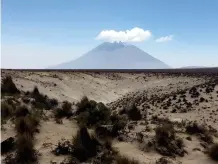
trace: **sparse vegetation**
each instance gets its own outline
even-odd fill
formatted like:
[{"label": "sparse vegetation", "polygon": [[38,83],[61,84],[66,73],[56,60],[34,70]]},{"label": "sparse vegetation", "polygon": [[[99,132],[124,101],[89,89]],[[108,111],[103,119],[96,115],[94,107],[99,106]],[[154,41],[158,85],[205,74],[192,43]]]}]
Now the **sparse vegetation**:
[{"label": "sparse vegetation", "polygon": [[[213,128],[209,126],[198,124],[201,122],[217,123],[217,109],[213,106],[208,104],[217,100],[217,94],[214,95],[215,86],[205,83],[205,86],[192,85],[195,87],[189,85],[182,87],[176,91],[162,94],[163,88],[156,88],[151,93],[142,92],[138,93],[129,93],[116,101],[106,104],[83,97],[78,103],[66,101],[61,102],[56,99],[52,99],[40,92],[36,86],[31,92],[17,91],[19,92],[9,91],[5,92],[1,102],[1,114],[2,122],[15,124],[16,136],[12,133],[3,143],[7,143],[3,151],[3,146],[1,145],[3,155],[5,157],[4,163],[9,164],[37,163],[38,154],[34,147],[35,133],[39,132],[40,117],[43,116],[49,120],[45,126],[52,121],[64,125],[53,125],[59,127],[63,127],[62,132],[64,128],[68,128],[68,122],[72,120],[76,120],[80,127],[75,137],[71,140],[60,141],[53,152],[56,155],[64,155],[64,157],[70,157],[69,163],[79,163],[83,162],[99,164],[103,163],[108,164],[112,163],[117,164],[138,164],[139,162],[133,159],[131,155],[127,157],[120,155],[119,150],[124,151],[117,142],[124,141],[128,144],[137,143],[141,149],[146,152],[151,150],[164,156],[171,156],[169,157],[163,157],[156,161],[151,161],[158,164],[169,163],[177,160],[176,156],[184,157],[186,151],[183,139],[178,136],[186,131],[189,135],[185,137],[186,139],[185,143],[192,143],[193,145],[186,147],[188,151],[202,151],[214,160],[218,161],[217,156],[218,148],[217,144],[212,144],[216,141],[217,127]],[[180,117],[179,113],[184,112],[189,113],[192,109],[197,111],[189,118]],[[40,87],[46,87],[48,91],[52,91],[49,84],[40,83]],[[116,139],[117,150],[113,149],[112,140]],[[196,137],[191,135],[196,135],[199,140],[196,148],[192,149],[196,141]],[[43,146],[48,147],[55,143],[43,143]],[[190,118],[200,122],[188,122]],[[55,116],[54,120],[50,119],[51,114]],[[169,90],[175,86],[170,84]],[[8,131],[7,124],[3,126]],[[199,117],[195,118],[196,112]],[[62,134],[55,131],[55,134]],[[157,72],[157,76],[162,77]],[[54,109],[51,111],[45,111],[50,109]],[[71,118],[67,120],[61,118]],[[72,128],[78,128],[73,125]],[[91,72],[90,76],[94,77]],[[66,159],[63,163],[67,163]],[[65,135],[69,133],[62,133]]]}]

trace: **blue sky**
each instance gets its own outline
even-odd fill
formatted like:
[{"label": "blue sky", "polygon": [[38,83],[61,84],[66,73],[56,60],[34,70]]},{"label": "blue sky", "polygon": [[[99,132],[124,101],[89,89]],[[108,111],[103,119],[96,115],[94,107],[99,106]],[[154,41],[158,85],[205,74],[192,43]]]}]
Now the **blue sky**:
[{"label": "blue sky", "polygon": [[[194,66],[218,66],[218,0],[182,0],[180,1],[172,0],[106,0],[20,0],[2,0],[2,59],[1,68],[44,68],[77,58],[86,52],[103,42],[104,41],[95,39],[101,31],[106,30],[123,31],[132,29],[136,27],[145,30],[149,30],[151,34],[150,38],[139,42],[135,42],[131,43],[163,61],[173,67],[179,67],[191,65]],[[157,42],[158,38],[170,36],[174,36],[169,41]]]}]

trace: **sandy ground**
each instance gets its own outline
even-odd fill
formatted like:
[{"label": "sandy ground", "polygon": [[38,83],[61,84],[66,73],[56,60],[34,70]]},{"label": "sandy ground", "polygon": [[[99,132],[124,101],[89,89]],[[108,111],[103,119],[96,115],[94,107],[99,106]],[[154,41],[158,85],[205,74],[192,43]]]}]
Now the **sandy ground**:
[{"label": "sandy ground", "polygon": [[[124,102],[125,98],[130,97],[130,99],[144,95],[148,97],[155,95],[161,95],[173,93],[181,89],[188,89],[195,85],[201,84],[205,83],[208,79],[204,77],[172,76],[174,75],[158,75],[139,73],[135,74],[129,73],[97,73],[61,72],[30,72],[2,71],[2,78],[6,75],[11,75],[15,83],[20,90],[27,91],[33,90],[34,85],[38,87],[40,92],[44,93],[50,97],[55,98],[61,101],[67,100],[72,102],[76,102],[81,99],[81,97],[85,95],[91,99],[99,102],[103,102],[111,106]],[[65,119],[62,124],[57,124],[52,118],[48,120],[41,122],[40,133],[36,135],[36,148],[40,153],[39,163],[50,163],[51,160],[59,163],[66,157],[52,155],[51,151],[61,138],[72,139],[72,136],[77,132],[77,125],[75,121]],[[151,112],[174,119],[181,119],[196,120],[200,122],[205,122],[218,130],[218,115],[213,115],[211,118],[211,111],[218,110],[218,98],[216,92],[214,92],[209,95],[205,93],[200,94],[210,102],[193,105],[194,110],[184,113],[171,113],[172,106],[164,112],[163,111],[161,103],[156,106],[151,106],[150,112]],[[114,141],[114,147],[118,149],[120,153],[127,156],[138,160],[142,163],[154,163],[162,156],[155,152],[149,152],[147,153],[140,150],[137,145],[131,142],[122,142]],[[185,157],[173,159],[174,163],[195,164],[216,164],[212,161],[201,151],[193,151],[193,149],[200,146],[198,140],[194,137],[192,141],[188,141],[184,139],[187,150],[189,153]],[[8,123],[4,126],[5,130],[1,132],[1,140],[2,140],[15,135],[13,124]],[[187,94],[186,99],[190,102],[194,101]],[[143,109],[143,104],[147,104],[143,101],[140,105]],[[218,91],[218,86],[216,86],[215,91]],[[213,96],[213,100],[209,98]]]}]

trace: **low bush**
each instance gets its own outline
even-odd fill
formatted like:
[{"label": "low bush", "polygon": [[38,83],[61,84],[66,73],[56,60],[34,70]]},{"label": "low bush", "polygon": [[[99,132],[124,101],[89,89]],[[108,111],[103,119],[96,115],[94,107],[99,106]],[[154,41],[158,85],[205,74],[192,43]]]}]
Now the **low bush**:
[{"label": "low bush", "polygon": [[199,133],[203,134],[207,131],[205,127],[201,125],[197,124],[197,122],[193,122],[195,123],[189,123],[186,127],[186,132],[190,134],[201,134]]},{"label": "low bush", "polygon": [[176,137],[174,128],[172,124],[164,124],[159,126],[158,126],[155,131],[155,147],[158,152],[163,155],[168,156],[173,156],[173,157],[177,155],[182,156],[184,156],[185,153],[183,140],[180,138],[178,138]]},{"label": "low bush", "polygon": [[157,127],[155,131],[155,137],[158,145],[163,146],[167,146],[168,142],[175,139],[175,132],[174,128],[172,124],[164,124],[162,125]]},{"label": "low bush", "polygon": [[54,115],[56,119],[59,119],[65,117],[69,118],[70,117],[73,115],[72,110],[72,104],[70,102],[66,101],[64,101],[61,108],[58,108],[54,109]]},{"label": "low bush", "polygon": [[118,115],[112,115],[110,119],[111,119],[113,127],[112,132],[113,135],[111,136],[114,137],[119,135],[119,131],[120,131],[125,128],[125,127],[127,124],[128,119],[127,118],[125,115],[120,116]]},{"label": "low bush", "polygon": [[72,104],[70,102],[66,101],[64,101],[62,105],[62,109],[64,114],[65,114],[66,117],[70,117],[72,114]]},{"label": "low bush", "polygon": [[1,93],[4,94],[13,94],[20,93],[20,92],[17,88],[12,79],[11,76],[6,76],[6,77],[2,79],[1,89]]},{"label": "low bush", "polygon": [[77,108],[77,114],[79,114],[83,112],[86,112],[87,110],[91,110],[95,108],[97,103],[98,102],[93,101],[95,100],[90,100],[85,96],[80,100],[81,101],[76,104]]},{"label": "low bush", "polygon": [[48,103],[50,108],[53,108],[57,106],[58,104],[58,100],[54,98],[50,99],[49,98]]},{"label": "low bush", "polygon": [[48,97],[47,96],[40,93],[37,87],[34,87],[33,91],[30,93],[30,96],[35,99],[35,102],[31,105],[35,105],[33,106],[39,109],[45,109],[47,110],[51,108]]},{"label": "low bush", "polygon": [[136,121],[141,119],[142,117],[140,110],[136,107],[134,103],[130,105],[129,105],[126,110],[127,112],[127,116],[128,114],[129,119]]},{"label": "low bush", "polygon": [[100,102],[101,103],[95,103],[94,101],[90,101],[91,103],[91,108],[87,108],[84,112],[80,113],[80,114],[77,119],[80,124],[90,126],[94,126],[98,124],[107,124],[109,120],[110,115],[110,111],[104,104]]},{"label": "low bush", "polygon": [[211,158],[212,159],[215,161],[218,161],[218,143],[213,144],[210,148],[208,154],[209,152],[209,155]]},{"label": "low bush", "polygon": [[192,135],[194,134],[198,136],[199,138],[200,139],[205,142],[209,144],[212,144],[213,142],[213,138],[210,132],[205,126],[197,124],[197,122],[193,122],[195,123],[190,123],[187,125],[186,126],[186,132]]}]

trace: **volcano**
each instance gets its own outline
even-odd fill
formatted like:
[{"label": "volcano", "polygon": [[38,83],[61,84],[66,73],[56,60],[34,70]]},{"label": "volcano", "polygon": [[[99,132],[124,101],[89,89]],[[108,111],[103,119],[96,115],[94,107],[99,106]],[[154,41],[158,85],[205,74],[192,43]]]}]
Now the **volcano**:
[{"label": "volcano", "polygon": [[117,42],[113,43],[105,42],[78,58],[74,60],[57,65],[58,66],[50,67],[53,69],[161,69],[170,68],[168,65],[156,58],[152,56],[133,45],[127,45],[121,42]]}]

